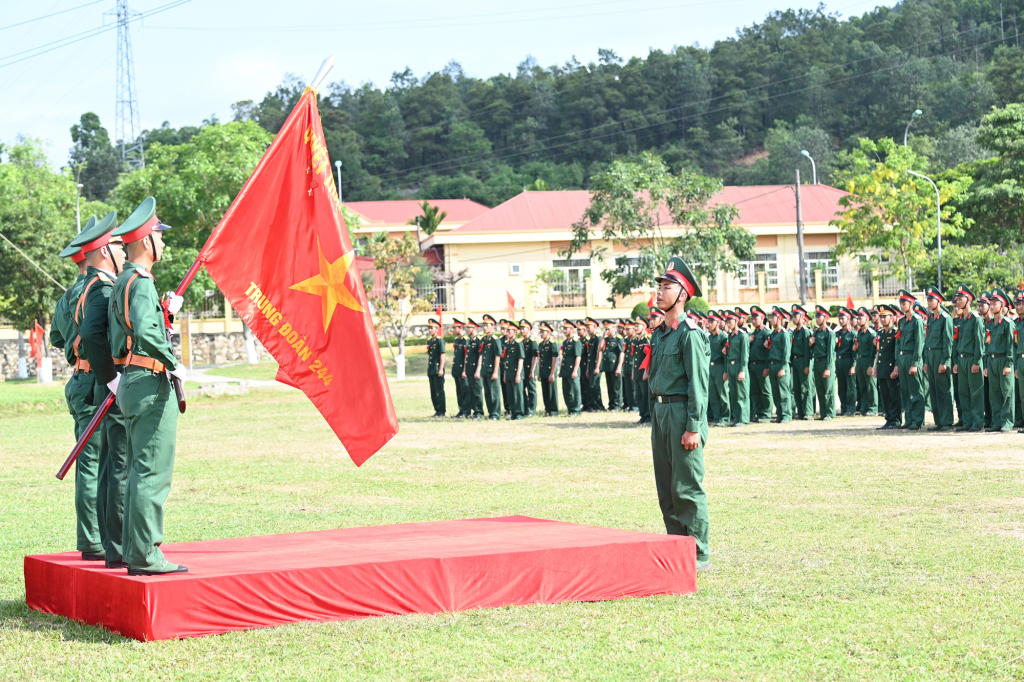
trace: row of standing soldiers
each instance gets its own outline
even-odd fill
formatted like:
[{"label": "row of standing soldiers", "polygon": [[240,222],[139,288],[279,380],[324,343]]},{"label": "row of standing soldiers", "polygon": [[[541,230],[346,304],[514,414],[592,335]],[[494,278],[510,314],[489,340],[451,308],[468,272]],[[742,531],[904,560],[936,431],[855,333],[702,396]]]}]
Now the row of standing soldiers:
[{"label": "row of standing soldiers", "polygon": [[[651,308],[649,317],[639,316],[634,320],[606,320],[601,324],[593,318],[577,321],[563,320],[563,339],[560,344],[554,337],[554,329],[547,321],[539,324],[540,340],[532,338],[533,326],[529,321],[496,320],[490,315],[483,315],[482,328],[473,320],[453,320],[453,330],[451,375],[455,383],[458,406],[457,418],[499,420],[504,415],[514,421],[535,415],[554,416],[560,414],[558,380],[567,414],[574,417],[584,412],[620,411],[639,413],[639,424],[650,424],[646,368],[641,366],[649,353],[650,331],[661,323],[665,316],[656,308]],[[444,388],[446,349],[441,322],[431,318],[427,347],[430,388],[435,417],[446,417],[447,408]],[[602,376],[607,394],[607,407],[602,396]],[[538,381],[543,410],[538,411]]]}]

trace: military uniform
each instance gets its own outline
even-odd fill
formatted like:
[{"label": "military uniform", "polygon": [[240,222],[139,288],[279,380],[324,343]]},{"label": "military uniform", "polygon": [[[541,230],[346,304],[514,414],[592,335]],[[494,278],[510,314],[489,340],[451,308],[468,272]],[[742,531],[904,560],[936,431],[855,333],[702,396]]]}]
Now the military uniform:
[{"label": "military uniform", "polygon": [[[730,406],[731,426],[742,426],[750,423],[749,375],[748,368],[750,339],[745,331],[737,327],[728,337],[725,343],[726,352],[726,371],[728,378],[728,392],[730,400]],[[739,321],[735,313],[730,313],[730,317]]]},{"label": "military uniform", "polygon": [[[897,326],[895,321],[888,330],[884,328],[877,332],[878,354],[877,352],[876,372],[881,411],[885,414],[886,422],[882,428],[899,428],[903,423],[901,396],[898,377],[894,380],[891,375],[897,368]],[[888,315],[895,317],[897,312],[894,306],[886,306],[885,310]]]},{"label": "military uniform", "polygon": [[[581,379],[583,360],[582,342],[577,337],[575,324],[567,320],[563,328],[566,333],[566,337],[561,346],[561,364],[559,374],[561,381],[563,398],[569,416],[578,416],[581,412]],[[576,359],[580,360],[578,369]]]},{"label": "military uniform", "polygon": [[[587,336],[587,366],[590,389],[590,395],[591,409],[595,411],[605,411],[601,388],[601,355],[600,350],[601,338],[596,332]],[[587,324],[597,325],[597,321],[592,318],[587,318]]]},{"label": "military uniform", "polygon": [[468,410],[471,414],[473,419],[480,419],[484,416],[483,377],[482,370],[479,377],[476,376],[477,370],[481,365],[483,346],[483,338],[475,334],[480,326],[469,317],[466,322],[473,333],[467,338],[466,359],[466,367],[465,371],[468,390],[469,402]]},{"label": "military uniform", "polygon": [[432,404],[435,411],[433,417],[442,417],[446,415],[446,399],[444,386],[443,359],[446,350],[443,335],[443,329],[438,321],[432,318],[427,322],[430,327],[437,329],[437,336],[427,339],[428,366],[427,370]]},{"label": "military uniform", "polygon": [[784,310],[776,306],[772,313],[780,318],[781,322],[778,329],[771,332],[769,339],[768,358],[769,378],[776,411],[775,422],[780,423],[788,423],[792,421],[793,411],[792,379],[791,364],[791,338],[790,333],[787,329],[788,315]]},{"label": "military uniform", "polygon": [[[731,406],[729,397],[728,382],[723,378],[727,371],[726,355],[728,335],[721,326],[717,331],[709,335],[710,358],[709,369],[709,388],[709,424],[716,426],[726,426],[730,423],[731,411]],[[721,313],[715,313],[713,318],[719,321],[720,325],[725,325]]]},{"label": "military uniform", "polygon": [[[491,332],[484,334],[481,347],[481,377],[483,384],[483,391],[489,419],[496,420],[501,419],[502,409],[500,382],[497,374],[500,369],[500,360],[502,356],[503,348],[502,340]],[[495,324],[494,318],[486,314],[483,319],[485,323]]]},{"label": "military uniform", "polygon": [[877,334],[870,324],[864,324],[867,314],[867,310],[863,308],[859,312],[861,319],[862,325],[855,342],[855,374],[858,400],[857,411],[861,414],[867,416],[876,416],[878,409],[877,378],[874,373],[877,355]]},{"label": "military uniform", "polygon": [[[704,470],[704,448],[708,438],[707,407],[709,376],[710,348],[707,335],[694,321],[684,318],[655,332],[652,341],[649,380],[652,409],[652,447],[656,485],[660,507],[667,533],[695,537],[697,568],[706,567],[709,559],[709,520],[706,495],[703,485]],[[685,287],[696,296],[701,295],[700,289],[682,258],[675,257],[670,260],[665,278],[686,280]],[[689,451],[681,443],[688,433],[697,435],[697,447]]]},{"label": "military uniform", "polygon": [[953,363],[956,369],[957,387],[960,397],[960,415],[963,422],[962,430],[977,432],[985,428],[985,383],[984,379],[985,357],[984,359],[986,333],[984,321],[977,313],[968,307],[975,299],[975,295],[967,286],[960,284],[955,295],[965,297],[968,302],[963,315],[959,316],[959,325],[954,327],[955,341],[955,352]]},{"label": "military uniform", "polygon": [[503,319],[500,322],[500,337],[502,344],[502,350],[499,362],[498,380],[500,385],[501,393],[501,404],[504,408],[503,414],[510,417],[511,401],[506,380],[506,365],[505,352],[509,344],[507,332],[508,324],[507,320]]},{"label": "military uniform", "polygon": [[930,402],[935,426],[933,430],[951,430],[955,420],[952,387],[952,352],[954,329],[952,317],[941,307],[945,299],[937,287],[928,287],[927,298],[935,300],[938,304],[934,313],[930,314],[926,330],[923,357],[930,394]]},{"label": "military uniform", "polygon": [[[1013,404],[1013,390],[1012,355],[1016,348],[1014,336],[1014,325],[1004,317],[997,320],[994,315],[987,328],[985,361],[990,385],[990,400],[992,412],[992,424],[988,431],[1009,432],[1014,424]],[[992,290],[991,298],[999,300],[1002,304],[1004,313],[1009,307],[1009,299],[999,288]],[[1012,371],[1004,373],[1007,368]]]},{"label": "military uniform", "polygon": [[[812,418],[814,414],[815,394],[810,370],[812,363],[812,353],[809,341],[812,335],[811,330],[806,326],[800,326],[791,331],[791,364],[793,371],[794,416],[798,419],[805,420]],[[807,310],[795,304],[791,309],[794,315],[799,314],[808,319]]]},{"label": "military uniform", "polygon": [[[1024,316],[1018,316],[1014,323],[1014,336],[1015,342],[1013,350],[1014,356],[1014,372],[1016,380],[1015,384],[1018,396],[1024,396]],[[1024,300],[1024,286],[1018,291],[1016,300],[1018,303]],[[1024,433],[1023,429],[1017,433]]]},{"label": "military uniform", "polygon": [[505,369],[505,381],[507,388],[508,401],[507,406],[511,420],[519,420],[525,418],[523,385],[522,378],[524,370],[525,355],[523,344],[510,334],[510,339],[506,344],[503,350],[503,357]]},{"label": "military uniform", "polygon": [[636,322],[636,327],[638,331],[634,334],[633,349],[634,358],[633,371],[634,399],[638,407],[639,417],[638,424],[651,423],[651,418],[649,394],[649,382],[644,376],[648,371],[649,366],[650,340],[647,330],[647,318],[637,317]]},{"label": "military uniform", "polygon": [[537,403],[536,367],[539,367],[539,349],[538,342],[531,337],[532,327],[528,321],[521,321],[520,326],[522,338],[521,343],[524,353],[524,362],[522,374],[522,381],[524,416],[532,416],[536,413]]},{"label": "military uniform", "polygon": [[[836,340],[835,333],[826,325],[822,327],[816,327],[812,334],[813,343],[811,347],[813,366],[812,371],[815,391],[819,407],[819,415],[822,420],[832,420],[836,414]],[[816,316],[825,316],[826,322],[830,312],[821,306],[816,306]],[[829,370],[829,375],[825,376],[825,370]]]},{"label": "military uniform", "polygon": [[544,321],[541,325],[542,331],[549,331],[549,338],[538,343],[538,378],[540,382],[545,416],[553,416],[559,413],[557,378],[548,379],[555,376],[553,372],[557,363],[559,355],[559,345],[551,339],[552,327]]},{"label": "military uniform", "polygon": [[[923,367],[924,325],[912,310],[899,322],[897,337],[897,358],[902,406],[905,414],[904,428],[918,430],[923,424],[925,408],[924,402]],[[905,290],[900,290],[900,299],[913,301],[914,297]],[[915,374],[909,373],[912,367],[917,369]]]},{"label": "military uniform", "polygon": [[624,411],[636,411],[635,394],[632,379],[634,359],[633,352],[633,341],[635,337],[634,324],[632,320],[621,320],[620,323],[627,332],[623,339],[623,361],[621,373],[622,392],[622,405]]},{"label": "military uniform", "polygon": [[[856,412],[857,402],[857,390],[855,374],[855,354],[854,347],[858,334],[852,329],[845,329],[841,327],[836,333],[836,364],[835,371],[838,394],[842,416],[851,416]],[[840,310],[840,316],[845,315],[848,319],[852,319],[852,311],[843,306]]]},{"label": "military uniform", "polygon": [[[773,404],[770,378],[765,376],[765,372],[769,369],[769,341],[771,334],[770,330],[762,322],[762,327],[753,331],[750,335],[748,371],[749,379],[750,420],[754,422],[771,421]],[[757,316],[764,322],[765,312],[759,306],[751,306],[751,317]]]},{"label": "military uniform", "polygon": [[[458,333],[452,343],[453,356],[451,374],[456,390],[458,409],[457,418],[469,417],[472,411],[471,406],[471,399],[469,395],[469,383],[465,375],[468,346],[466,337]],[[463,331],[465,324],[457,319],[453,319],[453,326],[457,332]]]},{"label": "military uniform", "polygon": [[[602,339],[601,361],[600,370],[604,374],[608,396],[608,410],[623,410],[622,391],[622,371],[624,344],[622,337],[613,334]],[[614,329],[615,322],[605,321],[605,329]]]},{"label": "military uniform", "polygon": [[[957,417],[957,421],[953,426],[959,428],[964,427],[964,410],[962,405],[959,386],[960,380],[958,372],[952,372],[951,368],[952,377],[951,375],[952,390]],[[954,366],[957,365],[960,328],[966,317],[958,313],[954,306],[954,314],[952,315],[953,327],[953,338],[951,348],[951,361]]]}]

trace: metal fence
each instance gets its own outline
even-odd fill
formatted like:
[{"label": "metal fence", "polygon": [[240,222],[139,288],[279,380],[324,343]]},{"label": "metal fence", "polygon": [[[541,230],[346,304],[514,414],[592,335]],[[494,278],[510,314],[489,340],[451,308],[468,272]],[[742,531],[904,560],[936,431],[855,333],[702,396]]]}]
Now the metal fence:
[{"label": "metal fence", "polygon": [[542,284],[534,295],[534,307],[543,309],[562,308],[577,308],[586,306],[586,300],[585,283],[576,281],[566,281]]},{"label": "metal fence", "polygon": [[435,282],[434,284],[421,287],[415,287],[418,296],[422,297],[431,302],[434,308],[440,306],[443,311],[450,311],[455,309],[455,304],[452,285],[446,282]]}]

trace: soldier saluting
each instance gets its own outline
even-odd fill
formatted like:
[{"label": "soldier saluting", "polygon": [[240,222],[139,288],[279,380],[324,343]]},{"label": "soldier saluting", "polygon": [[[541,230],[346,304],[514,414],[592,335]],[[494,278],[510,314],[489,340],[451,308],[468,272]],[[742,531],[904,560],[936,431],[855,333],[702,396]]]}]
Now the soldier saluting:
[{"label": "soldier saluting", "polygon": [[666,530],[670,534],[695,537],[697,570],[709,567],[709,521],[706,496],[703,486],[704,468],[704,447],[708,437],[707,408],[709,382],[710,348],[707,333],[685,315],[685,305],[690,298],[701,295],[699,284],[687,264],[680,257],[672,257],[663,276],[658,277],[657,305],[665,314],[664,328],[653,335],[649,369],[649,386],[653,405],[652,446],[657,492]]}]

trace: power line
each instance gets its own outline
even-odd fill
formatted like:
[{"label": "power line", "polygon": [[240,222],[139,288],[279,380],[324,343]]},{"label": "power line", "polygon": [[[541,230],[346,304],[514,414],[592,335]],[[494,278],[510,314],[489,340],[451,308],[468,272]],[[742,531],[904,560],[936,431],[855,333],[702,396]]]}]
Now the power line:
[{"label": "power line", "polygon": [[94,0],[93,2],[89,2],[75,7],[63,10],[39,17],[6,26],[0,27],[0,31],[1,31],[39,21],[48,18],[69,12],[99,3],[103,0]]},{"label": "power line", "polygon": [[62,290],[66,291],[66,287],[62,285],[25,253],[4,235],[0,232],[0,237],[12,247],[31,264],[53,282],[57,286]]}]

